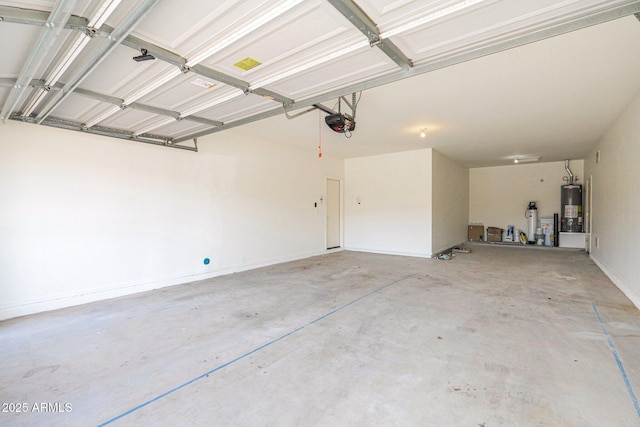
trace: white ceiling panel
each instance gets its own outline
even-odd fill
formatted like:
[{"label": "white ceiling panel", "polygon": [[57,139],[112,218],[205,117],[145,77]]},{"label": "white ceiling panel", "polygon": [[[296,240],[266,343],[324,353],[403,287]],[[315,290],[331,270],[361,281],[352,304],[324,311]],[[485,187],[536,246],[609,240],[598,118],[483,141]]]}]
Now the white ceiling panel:
[{"label": "white ceiling panel", "polygon": [[[437,12],[463,2],[459,0],[433,0],[429,1],[421,0],[401,0],[397,1],[375,0],[354,0],[364,12],[377,24],[378,29],[382,32],[392,29],[435,12]],[[471,7],[463,9],[459,12],[457,12],[452,16],[457,16],[470,10],[476,11],[486,6],[487,4],[496,2],[501,0],[485,0],[480,2],[472,1],[468,1],[463,3],[474,3]],[[519,0],[502,1],[502,3],[518,2]],[[451,16],[439,20],[451,19]]]},{"label": "white ceiling panel", "polygon": [[[7,118],[74,129],[105,134],[115,129],[112,136],[146,142],[154,141],[169,146],[201,136],[322,104],[326,115],[339,97],[393,85],[405,90],[393,92],[399,100],[410,99],[431,81],[423,76],[438,70],[437,76],[456,75],[450,67],[489,56],[568,33],[578,33],[610,23],[610,33],[620,28],[634,36],[640,24],[632,15],[640,13],[640,0],[395,0],[226,0],[218,2],[199,0],[121,0],[100,28],[87,27],[112,0],[73,1],[57,0],[0,1],[0,107]],[[533,71],[541,87],[555,87],[555,93],[574,82],[584,82],[555,104],[569,110],[573,101],[591,99],[579,90],[595,93],[606,77],[612,101],[599,103],[587,113],[593,117],[599,107],[611,109],[625,101],[625,91],[639,86],[625,72],[592,66],[590,79],[568,78],[585,62],[581,54],[566,54],[565,75],[539,68]],[[512,107],[512,93],[491,96],[491,105],[512,123],[526,123],[525,112],[542,117],[546,107],[535,89],[527,100],[539,108]],[[50,57],[33,51],[44,27],[53,11],[61,4],[75,5],[65,28],[54,29],[60,36],[45,39]],[[393,126],[410,127],[409,121],[436,123],[440,112],[423,106],[421,102],[400,103],[405,110]],[[471,93],[459,80],[444,79],[448,96],[437,105],[469,105]],[[368,127],[385,122],[386,113],[376,108],[363,117],[367,107],[361,103],[354,139]],[[634,68],[622,58],[608,58],[606,54],[622,45],[619,35],[602,32],[599,41],[613,44],[602,50],[603,62]],[[387,146],[389,151],[400,149],[390,131],[368,133],[368,140],[391,138],[388,143],[353,145],[365,155],[369,147]],[[447,124],[432,125],[458,141],[466,140],[471,130],[457,127],[451,118]],[[497,115],[482,122],[482,130],[503,126]],[[520,68],[509,63],[501,63],[494,76]],[[544,140],[566,131],[558,123]],[[477,129],[478,123],[465,119],[463,107],[459,121]],[[502,138],[487,136],[483,141],[487,144]],[[134,61],[146,51],[148,61]],[[24,86],[12,88],[21,75]],[[462,160],[461,150],[449,152]],[[627,55],[635,55],[634,47],[627,47]],[[306,121],[289,120],[289,127]],[[595,134],[602,131],[585,125]],[[31,62],[41,62],[38,67],[27,65]],[[362,100],[374,99],[365,93]],[[515,135],[513,128],[504,134]],[[53,86],[47,93],[42,87]]]},{"label": "white ceiling panel", "polygon": [[[0,61],[0,77],[17,78],[21,70],[29,55],[30,50],[40,32],[40,28],[36,27],[13,23],[2,23],[5,34],[12,36],[0,37],[0,50],[2,58]],[[21,46],[21,49],[16,49],[15,46]]]},{"label": "white ceiling panel", "polygon": [[[220,1],[205,3],[198,0],[185,0],[181,1],[163,1],[155,8],[153,13],[136,29],[135,35],[151,41],[169,50],[180,51],[192,40],[197,39],[201,32],[208,27],[216,27],[218,22],[227,14],[240,7],[237,1]],[[253,7],[250,2],[245,2],[244,8],[254,9],[256,4],[259,7],[266,2],[255,1]],[[177,25],[177,23],[189,23],[189,25]]]},{"label": "white ceiling panel", "polygon": [[259,113],[271,109],[283,109],[279,104],[269,99],[260,97],[253,95],[241,95],[229,101],[199,112],[197,115],[202,117],[225,122],[230,121],[237,120],[244,117],[251,112]]},{"label": "white ceiling panel", "polygon": [[[85,124],[89,122],[96,117],[103,115],[106,111],[114,109],[114,105],[106,104],[106,103],[93,100],[89,100],[94,103],[92,108],[87,109],[84,113],[78,113],[75,120],[80,123]],[[125,110],[119,109],[113,113],[109,115],[109,117],[103,120],[99,120],[96,124],[102,126],[106,123],[111,123],[112,120],[117,120],[120,115],[125,113]]]},{"label": "white ceiling panel", "polygon": [[[138,80],[130,84],[131,91],[145,80],[143,77],[149,78],[153,71],[152,67],[155,66],[159,68],[168,68],[167,65],[154,61],[138,62],[131,60],[135,56],[140,55],[140,52],[124,46],[119,46],[112,54],[107,57],[95,71],[88,75],[86,79],[82,82],[82,87],[86,87],[98,92],[115,96],[121,96],[128,91],[128,83],[137,76],[139,76]],[[96,44],[102,41],[98,39]]]},{"label": "white ceiling panel", "polygon": [[[151,105],[160,106],[166,108],[171,108],[180,103],[180,99],[184,100],[202,95],[203,88],[198,88],[188,82],[193,80],[194,76],[190,74],[183,74],[181,73],[169,79],[166,83],[143,97],[139,98],[139,102]],[[144,87],[147,82],[136,80],[138,81],[130,80],[126,88],[132,88],[123,92],[129,94],[122,97],[126,100],[138,87]],[[167,71],[174,71],[175,67],[167,67],[163,65],[162,71],[155,76],[165,76]]]},{"label": "white ceiling panel", "polygon": [[330,92],[338,88],[343,87],[387,74],[398,70],[397,65],[389,61],[381,51],[367,46],[347,55],[342,56],[331,61],[277,82],[269,86],[274,91],[286,94],[295,99],[303,99],[323,93]]},{"label": "white ceiling panel", "polygon": [[83,122],[82,117],[87,116],[91,117],[99,112],[103,104],[100,102],[71,92],[66,102],[62,103],[56,110],[56,117],[58,117],[66,120],[77,121],[81,123]]},{"label": "white ceiling panel", "polygon": [[[525,154],[540,155],[543,161],[557,161],[583,158],[640,90],[640,22],[632,16],[542,41],[377,87],[363,92],[358,109],[356,129],[349,140],[323,126],[323,152],[327,155],[354,157],[425,148],[432,148],[470,167],[513,164],[513,156]],[[280,116],[244,126],[237,132],[255,136],[277,134],[279,142],[298,146],[312,146],[311,142],[318,139],[317,115],[312,113],[290,121]],[[421,128],[427,128],[427,138],[419,136]]]},{"label": "white ceiling panel", "polygon": [[473,45],[481,41],[485,41],[491,37],[527,25],[536,20],[532,12],[540,12],[539,5],[545,2],[514,2],[490,2],[482,7],[477,7],[474,13],[461,13],[453,19],[451,18],[438,20],[412,30],[393,36],[392,40],[412,59],[416,61],[433,56],[444,50]]},{"label": "white ceiling panel", "polygon": [[184,120],[178,121],[174,120],[169,122],[169,124],[161,126],[149,132],[151,134],[158,133],[161,135],[169,135],[173,137],[179,136],[196,132],[206,129],[207,127],[198,123],[188,121]]},{"label": "white ceiling panel", "polygon": [[[236,77],[256,81],[263,79],[267,76],[298,65],[334,51],[341,46],[364,37],[341,15],[329,4],[316,0],[302,4],[270,22],[204,62],[204,64]],[[246,71],[233,65],[248,57],[261,62],[259,66]]]},{"label": "white ceiling panel", "polygon": [[4,0],[0,4],[13,7],[24,8],[36,9],[45,10],[51,10],[56,2],[56,0],[26,0],[22,1]]},{"label": "white ceiling panel", "polygon": [[11,87],[9,86],[0,86],[0,102],[4,104],[11,90]]},{"label": "white ceiling panel", "polygon": [[[210,13],[206,14],[205,18],[193,23],[196,29],[192,30],[190,35],[176,47],[180,49],[181,54],[191,60],[199,54],[233,35],[247,30],[249,24],[274,11],[284,1],[270,0],[257,1],[245,0],[246,1],[224,2],[221,7],[207,8]],[[202,7],[203,2],[192,1]],[[253,31],[246,34],[250,35]],[[260,29],[259,25],[256,29]]]},{"label": "white ceiling panel", "polygon": [[480,47],[496,40],[527,34],[549,25],[555,21],[583,14],[590,10],[602,7],[603,1],[589,1],[577,0],[560,2],[551,0],[533,2],[527,1],[487,1],[474,6],[471,10],[462,11],[453,18],[437,20],[409,31],[396,35],[391,38],[416,64],[442,56]]},{"label": "white ceiling panel", "polygon": [[180,138],[200,132],[205,131],[209,131],[211,128],[211,126],[201,124],[193,122],[185,122],[185,127],[178,130],[171,135],[175,138]]},{"label": "white ceiling panel", "polygon": [[106,127],[110,127],[132,131],[155,121],[166,118],[164,117],[159,117],[145,111],[127,108],[128,109],[123,110],[103,121],[101,124]]}]

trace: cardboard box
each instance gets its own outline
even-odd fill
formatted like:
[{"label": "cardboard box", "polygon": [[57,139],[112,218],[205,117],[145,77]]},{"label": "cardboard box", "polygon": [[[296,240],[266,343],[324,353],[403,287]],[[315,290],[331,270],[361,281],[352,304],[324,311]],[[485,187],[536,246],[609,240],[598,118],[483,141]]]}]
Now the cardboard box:
[{"label": "cardboard box", "polygon": [[471,241],[484,241],[484,225],[480,224],[473,224],[468,226],[468,240]]},{"label": "cardboard box", "polygon": [[503,234],[503,229],[495,227],[487,227],[487,241],[490,242],[502,242]]}]

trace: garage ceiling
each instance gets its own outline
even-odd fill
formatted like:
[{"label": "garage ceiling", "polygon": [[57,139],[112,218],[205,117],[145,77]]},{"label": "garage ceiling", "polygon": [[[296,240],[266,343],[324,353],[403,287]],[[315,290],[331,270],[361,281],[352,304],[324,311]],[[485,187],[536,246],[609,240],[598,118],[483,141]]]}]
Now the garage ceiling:
[{"label": "garage ceiling", "polygon": [[[638,39],[640,24],[633,15],[640,12],[640,1],[610,0],[463,0],[446,1],[318,0],[231,0],[218,2],[153,0],[31,1],[0,1],[0,102],[2,119],[23,121],[196,151],[199,137],[243,125],[247,132],[278,132],[283,121],[296,123],[283,139],[310,132],[318,137],[318,118],[338,109],[352,115],[353,99],[360,99],[356,113],[357,126],[348,145],[327,149],[345,157],[420,148],[419,130],[428,127],[427,143],[469,166],[497,164],[513,155],[542,155],[547,161],[575,155],[596,139],[638,90]],[[592,91],[609,97],[600,105],[578,112],[596,117],[576,124],[565,118],[558,123],[544,121],[542,106],[556,114],[588,103]],[[560,138],[574,137],[575,146],[570,154],[555,150]],[[524,125],[533,121],[538,132],[530,142],[519,137]],[[575,50],[591,39],[593,51],[615,65]],[[577,82],[571,97],[544,98]],[[583,74],[574,67],[587,57],[594,61]],[[601,72],[611,72],[611,64],[623,74],[605,75],[612,80],[603,85]],[[286,118],[319,107],[322,113],[307,114],[291,121]],[[566,59],[557,63],[548,55],[550,47]],[[629,49],[608,58],[622,43],[629,44]],[[531,99],[533,110],[521,107],[526,96]],[[137,61],[132,58],[147,54],[156,59]],[[539,60],[553,62],[541,69]],[[326,138],[344,138],[341,133]]]}]

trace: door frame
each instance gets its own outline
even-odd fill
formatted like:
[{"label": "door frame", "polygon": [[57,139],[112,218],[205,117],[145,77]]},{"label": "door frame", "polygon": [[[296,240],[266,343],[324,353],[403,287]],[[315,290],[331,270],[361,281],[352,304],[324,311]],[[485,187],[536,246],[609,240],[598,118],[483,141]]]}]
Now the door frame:
[{"label": "door frame", "polygon": [[[326,250],[331,250],[335,251],[339,250],[343,250],[344,246],[344,219],[343,221],[344,213],[344,188],[343,177],[325,176],[325,182],[324,180],[325,187],[324,220],[324,246]],[[328,228],[327,220],[328,198],[328,180],[338,181],[339,185],[339,219],[339,247],[329,249],[327,236]]]},{"label": "door frame", "polygon": [[589,255],[592,251],[592,222],[593,204],[592,206],[593,198],[592,194],[593,192],[593,177],[594,176],[590,175],[586,182],[586,201],[585,199],[586,208],[584,214],[586,238],[586,250]]}]

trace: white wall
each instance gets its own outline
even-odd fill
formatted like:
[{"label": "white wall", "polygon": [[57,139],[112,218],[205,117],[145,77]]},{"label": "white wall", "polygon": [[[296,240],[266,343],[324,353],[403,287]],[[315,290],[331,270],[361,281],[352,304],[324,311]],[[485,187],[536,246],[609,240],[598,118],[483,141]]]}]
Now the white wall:
[{"label": "white wall", "polygon": [[[199,139],[200,153],[195,153],[9,121],[0,127],[0,298],[0,319],[191,281],[325,252],[325,216],[322,205],[314,207],[324,193],[326,176],[343,177],[343,160],[327,158],[318,159],[315,149],[305,150],[246,138],[238,129]],[[209,265],[202,263],[205,257],[212,259]]]},{"label": "white wall", "polygon": [[[638,253],[638,237],[640,229],[640,198],[638,198],[638,188],[640,184],[640,94],[638,94],[625,111],[593,149],[585,161],[585,169],[586,177],[592,176],[592,198],[593,208],[592,212],[591,257],[618,287],[640,308],[640,257]],[[600,161],[596,164],[596,152],[600,152]]]},{"label": "white wall", "polygon": [[[513,224],[515,228],[527,233],[527,219],[525,215],[529,201],[535,201],[538,209],[538,218],[553,218],[554,213],[560,214],[560,204],[561,186],[565,183],[562,178],[568,175],[564,166],[564,162],[551,162],[547,163],[538,163],[479,168],[470,169],[469,174],[470,186],[469,223],[482,223],[485,227],[492,226],[506,229],[508,225]],[[577,184],[585,186],[584,173],[584,160],[570,160],[570,168],[574,176],[578,178]]]},{"label": "white wall", "polygon": [[432,149],[414,151],[347,159],[345,161],[345,249],[418,256],[431,256],[431,169]]},{"label": "white wall", "polygon": [[432,236],[431,253],[438,253],[467,240],[467,229],[469,214],[469,169],[455,162],[434,149],[432,155]]}]

